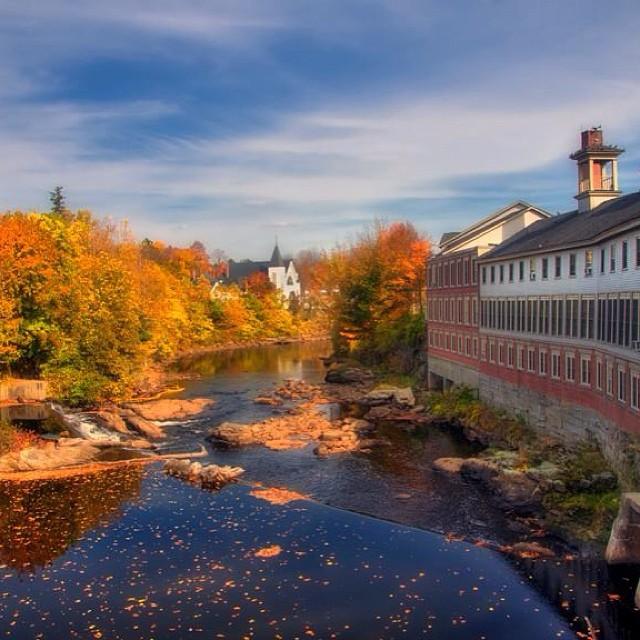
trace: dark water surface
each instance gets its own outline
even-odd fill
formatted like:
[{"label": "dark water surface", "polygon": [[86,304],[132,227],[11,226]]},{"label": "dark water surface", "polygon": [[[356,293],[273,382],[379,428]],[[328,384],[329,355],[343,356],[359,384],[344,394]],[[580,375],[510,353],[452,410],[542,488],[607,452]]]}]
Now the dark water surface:
[{"label": "dark water surface", "polygon": [[[492,550],[435,533],[442,532],[504,544],[522,535],[474,486],[431,472],[431,461],[439,456],[471,454],[469,447],[448,434],[433,429],[419,438],[389,430],[393,445],[367,456],[345,454],[318,461],[310,448],[275,453],[262,447],[210,452],[210,460],[245,467],[244,483],[215,492],[202,491],[163,474],[159,465],[110,470],[78,479],[0,485],[0,638],[119,638],[130,640],[141,638],[357,638],[518,639],[574,638],[587,631],[586,616],[605,640],[640,639],[640,618],[632,605],[635,574],[628,570],[609,571],[598,559],[577,557],[550,561],[516,560]],[[317,382],[324,373],[318,357],[327,351],[327,345],[311,343],[205,355],[180,364],[200,375],[188,383],[184,396],[210,396],[218,400],[214,412],[202,419],[167,427],[176,448],[202,443],[206,429],[222,420],[251,421],[271,415],[273,408],[253,404],[253,397],[290,376]],[[314,498],[277,507],[248,494],[252,481],[291,488]],[[276,546],[273,557],[259,558],[254,552]]]}]

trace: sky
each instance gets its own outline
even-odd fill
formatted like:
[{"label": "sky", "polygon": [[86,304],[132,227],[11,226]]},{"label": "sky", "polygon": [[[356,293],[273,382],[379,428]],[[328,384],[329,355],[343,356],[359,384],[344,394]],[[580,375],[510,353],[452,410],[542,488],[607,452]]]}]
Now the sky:
[{"label": "sky", "polygon": [[55,185],[63,185],[70,208],[88,208],[100,217],[128,220],[138,238],[151,237],[179,246],[199,240],[236,258],[268,259],[276,235],[285,254],[308,248],[327,248],[354,237],[371,219],[408,220],[436,241],[443,232],[459,229],[518,198],[555,212],[575,208],[576,169],[567,156],[579,146],[579,130],[602,124],[606,141],[626,148],[620,162],[621,187],[628,192],[640,189],[640,3],[633,0],[247,0],[0,0],[0,210],[47,210],[49,192]]}]

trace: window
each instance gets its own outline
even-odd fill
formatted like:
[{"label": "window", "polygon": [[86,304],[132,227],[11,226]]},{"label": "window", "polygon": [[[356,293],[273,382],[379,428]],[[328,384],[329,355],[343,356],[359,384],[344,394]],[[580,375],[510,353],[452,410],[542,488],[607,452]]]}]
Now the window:
[{"label": "window", "polygon": [[466,351],[465,351],[467,356],[471,356],[471,339],[470,337],[466,337],[466,341],[465,348],[466,346]]},{"label": "window", "polygon": [[504,364],[504,345],[501,343],[499,343],[498,348],[498,363],[502,365]]},{"label": "window", "polygon": [[572,354],[567,354],[565,362],[565,376],[566,380],[571,382],[575,381],[575,356]]},{"label": "window", "polygon": [[636,268],[640,268],[640,237],[639,237],[637,238],[636,239],[636,255],[635,264]]},{"label": "window", "polygon": [[509,282],[513,282],[514,278],[514,263],[510,263],[509,266]]},{"label": "window", "polygon": [[605,273],[606,257],[604,248],[603,247],[600,251],[600,273]]},{"label": "window", "polygon": [[581,384],[585,385],[590,386],[591,382],[591,362],[589,356],[582,356],[581,361],[581,371],[580,380]]},{"label": "window", "polygon": [[519,280],[522,281],[524,280],[524,261],[520,261],[519,264]]},{"label": "window", "polygon": [[586,277],[591,277],[593,272],[593,254],[592,250],[585,250],[585,266],[584,268]]},{"label": "window", "polygon": [[569,257],[569,276],[571,277],[575,277],[576,275],[576,266],[577,258],[576,254],[570,254]]},{"label": "window", "polygon": [[621,260],[622,264],[621,266],[622,270],[627,270],[629,265],[628,266],[629,260],[629,249],[627,241],[622,241],[622,251]]},{"label": "window", "polygon": [[637,372],[632,372],[631,377],[631,407],[636,410],[640,409],[640,374]]},{"label": "window", "polygon": [[525,360],[525,351],[524,347],[519,347],[518,350],[518,369],[523,370],[524,370]]},{"label": "window", "polygon": [[514,352],[513,345],[509,343],[507,350],[507,365],[511,368],[513,368],[514,364]]},{"label": "window", "polygon": [[492,340],[489,343],[489,361],[491,362],[495,362],[495,344]]},{"label": "window", "polygon": [[542,261],[542,277],[544,280],[548,279],[548,258],[543,258]]},{"label": "window", "polygon": [[596,386],[598,390],[602,391],[603,387],[603,364],[601,360],[597,360],[596,365]]},{"label": "window", "polygon": [[535,280],[536,278],[536,267],[535,258],[530,258],[529,263],[529,277],[531,281]]},{"label": "window", "polygon": [[561,278],[562,270],[562,260],[561,256],[555,256],[555,278]]},{"label": "window", "polygon": [[535,372],[535,349],[529,347],[528,352],[528,371],[531,372]]},{"label": "window", "polygon": [[553,378],[560,379],[560,352],[552,352],[551,357],[551,374]]},{"label": "window", "polygon": [[500,283],[503,283],[504,281],[504,266],[502,263],[499,267],[499,279]]},{"label": "window", "polygon": [[618,369],[618,399],[621,403],[626,401],[626,372],[622,369]]},{"label": "window", "polygon": [[613,395],[613,365],[607,362],[606,369],[606,391],[609,396]]},{"label": "window", "polygon": [[486,284],[487,280],[487,271],[486,267],[482,267],[482,283],[485,284]]},{"label": "window", "polygon": [[546,351],[540,350],[539,353],[539,373],[542,377],[547,375],[547,355]]},{"label": "window", "polygon": [[473,343],[473,356],[474,358],[478,358],[478,339],[476,338],[474,338]]},{"label": "window", "polygon": [[490,273],[491,275],[490,279],[491,283],[494,283],[495,281],[495,267],[493,264],[490,268]]},{"label": "window", "polygon": [[616,268],[616,248],[614,244],[610,244],[610,272],[615,272]]}]

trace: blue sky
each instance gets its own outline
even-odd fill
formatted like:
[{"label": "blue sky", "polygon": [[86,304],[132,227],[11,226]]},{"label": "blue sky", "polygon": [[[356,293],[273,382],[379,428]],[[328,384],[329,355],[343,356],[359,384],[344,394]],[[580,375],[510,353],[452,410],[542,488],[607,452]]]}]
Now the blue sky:
[{"label": "blue sky", "polygon": [[64,185],[71,208],[89,208],[99,215],[128,219],[138,237],[148,236],[181,245],[198,239],[235,257],[267,257],[276,234],[284,251],[331,246],[354,235],[372,218],[409,219],[436,240],[443,231],[459,228],[516,198],[556,211],[574,207],[575,171],[567,155],[577,147],[580,129],[601,124],[607,140],[628,149],[621,159],[621,184],[627,192],[640,188],[640,4],[635,0],[590,1],[445,0],[174,0],[134,1],[0,0],[0,210],[48,208],[47,192],[57,184]]}]

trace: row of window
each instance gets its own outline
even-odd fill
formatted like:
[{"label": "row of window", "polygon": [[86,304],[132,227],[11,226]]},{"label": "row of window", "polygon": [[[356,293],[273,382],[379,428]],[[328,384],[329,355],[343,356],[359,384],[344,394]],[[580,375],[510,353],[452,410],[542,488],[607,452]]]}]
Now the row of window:
[{"label": "row of window", "polygon": [[[578,261],[579,257],[577,253],[571,253],[567,255],[558,255],[551,257],[531,257],[527,261],[523,260],[498,265],[482,266],[481,284],[523,281],[527,278],[534,282],[540,274],[541,280],[560,279],[566,275],[571,278],[578,277]],[[619,243],[611,243],[608,248],[601,248],[598,253],[598,269],[600,274],[613,273],[619,270],[628,270],[631,262],[630,243],[625,240]],[[582,254],[582,272],[585,278],[592,277],[594,272],[594,251],[587,248]],[[640,268],[640,236],[635,241],[635,257],[633,263],[636,268]]]},{"label": "row of window", "polygon": [[429,298],[427,304],[428,318],[433,321],[477,326],[478,322],[478,300],[476,296],[456,297],[444,297],[437,296]]},{"label": "row of window", "polygon": [[513,299],[502,298],[482,300],[480,304],[480,327],[492,330],[593,340],[622,347],[637,349],[640,347],[640,296],[625,293],[596,296],[588,296],[560,298],[533,297]]},{"label": "row of window", "polygon": [[476,258],[465,257],[445,261],[438,259],[428,266],[427,281],[430,288],[436,288],[466,286],[473,284],[477,284],[477,273]]},{"label": "row of window", "polygon": [[622,403],[628,403],[635,410],[640,410],[640,370],[632,369],[628,370],[624,363],[615,363],[610,359],[593,358],[591,354],[576,354],[572,352],[566,352],[563,357],[559,350],[536,347],[516,343],[482,339],[480,353],[478,353],[478,338],[467,335],[436,331],[429,333],[429,345],[468,357],[478,359],[543,377],[579,384],[615,398]]}]

